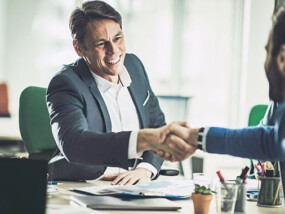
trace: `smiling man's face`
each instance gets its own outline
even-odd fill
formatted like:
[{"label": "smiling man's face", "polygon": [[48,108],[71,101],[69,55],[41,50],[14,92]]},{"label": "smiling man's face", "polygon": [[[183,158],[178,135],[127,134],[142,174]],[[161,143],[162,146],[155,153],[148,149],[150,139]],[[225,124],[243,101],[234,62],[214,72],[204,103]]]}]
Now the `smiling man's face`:
[{"label": "smiling man's face", "polygon": [[126,50],[123,33],[121,28],[119,24],[112,20],[108,19],[104,19],[102,20],[89,22],[86,27],[86,34],[84,40],[84,47],[79,48],[75,41],[74,43],[74,47],[76,51],[79,56],[83,57],[91,71],[103,78],[111,82],[118,83],[118,75],[123,71],[124,67],[124,61]]}]

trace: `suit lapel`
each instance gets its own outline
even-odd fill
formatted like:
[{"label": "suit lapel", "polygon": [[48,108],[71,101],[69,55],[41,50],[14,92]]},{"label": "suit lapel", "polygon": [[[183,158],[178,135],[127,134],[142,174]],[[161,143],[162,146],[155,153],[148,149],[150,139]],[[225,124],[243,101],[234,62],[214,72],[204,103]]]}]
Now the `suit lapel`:
[{"label": "suit lapel", "polygon": [[103,115],[104,120],[105,122],[106,132],[111,132],[112,130],[111,120],[105,103],[97,86],[91,74],[89,69],[84,60],[85,59],[80,59],[79,62],[79,68],[80,72],[79,72],[81,76],[83,81],[88,85],[91,92],[99,104],[99,106]]},{"label": "suit lapel", "polygon": [[102,112],[104,119],[106,128],[106,132],[110,132],[112,131],[112,127],[110,117],[105,103],[97,86],[95,82],[90,86],[90,90],[93,95],[98,102]]},{"label": "suit lapel", "polygon": [[146,127],[145,114],[143,107],[143,105],[138,98],[138,96],[136,96],[137,92],[136,93],[135,87],[132,87],[133,84],[131,84],[130,88],[129,86],[129,91],[136,107],[139,117],[140,121],[140,128],[144,128]]},{"label": "suit lapel", "polygon": [[[142,95],[143,94],[140,88],[140,84],[135,77],[131,76],[131,72],[129,72],[132,82],[130,86],[131,87],[128,87],[130,93],[133,101],[135,105],[139,116],[140,122],[140,126],[141,128],[145,128],[146,126],[146,115],[145,110],[143,104],[144,101]],[[128,69],[126,65],[127,71]]]}]

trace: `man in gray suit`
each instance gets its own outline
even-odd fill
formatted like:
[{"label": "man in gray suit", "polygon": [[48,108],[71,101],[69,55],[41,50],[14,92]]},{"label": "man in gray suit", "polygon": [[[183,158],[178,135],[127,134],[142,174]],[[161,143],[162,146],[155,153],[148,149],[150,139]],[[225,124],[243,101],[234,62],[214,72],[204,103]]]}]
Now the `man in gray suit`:
[{"label": "man in gray suit", "polygon": [[47,103],[51,120],[52,129],[58,148],[49,165],[49,179],[56,180],[76,180],[95,179],[101,177],[113,180],[113,184],[130,185],[136,183],[147,182],[157,177],[163,161],[149,150],[157,151],[161,150],[171,154],[177,160],[182,160],[194,153],[195,149],[180,138],[169,133],[169,126],[165,126],[165,118],[159,106],[158,101],[152,90],[144,67],[140,60],[133,54],[127,54],[122,29],[122,22],[120,14],[109,5],[100,1],[83,2],[82,7],[74,10],[70,19],[70,28],[73,39],[73,45],[76,52],[81,58],[72,64],[66,65],[52,78],[47,91]]}]

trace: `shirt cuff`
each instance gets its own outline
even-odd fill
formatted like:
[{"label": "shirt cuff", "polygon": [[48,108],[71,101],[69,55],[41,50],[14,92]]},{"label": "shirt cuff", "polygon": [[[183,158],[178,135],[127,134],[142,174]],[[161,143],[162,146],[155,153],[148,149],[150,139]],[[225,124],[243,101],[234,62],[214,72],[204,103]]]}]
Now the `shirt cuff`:
[{"label": "shirt cuff", "polygon": [[207,152],[205,151],[207,151],[206,146],[206,141],[207,135],[209,131],[210,127],[205,127],[203,134],[202,143],[202,147],[203,151]]},{"label": "shirt cuff", "polygon": [[143,163],[138,164],[136,168],[144,168],[152,172],[152,174],[151,179],[152,179],[156,176],[158,172],[156,168],[152,165],[146,162],[141,162]]},{"label": "shirt cuff", "polygon": [[141,157],[142,153],[141,151],[141,153],[137,153],[137,143],[138,131],[132,131],[130,135],[129,141],[128,154],[128,159],[136,159]]}]

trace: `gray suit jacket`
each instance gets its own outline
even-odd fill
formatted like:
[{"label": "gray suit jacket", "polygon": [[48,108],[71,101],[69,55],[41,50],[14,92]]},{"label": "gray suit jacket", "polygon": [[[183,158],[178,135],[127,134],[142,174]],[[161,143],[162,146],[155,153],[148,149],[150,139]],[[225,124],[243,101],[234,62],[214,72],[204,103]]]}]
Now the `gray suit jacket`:
[{"label": "gray suit jacket", "polygon": [[[126,169],[134,163],[134,160],[128,160],[128,147],[130,131],[115,133],[111,133],[112,127],[111,122],[107,108],[94,80],[85,61],[81,58],[72,64],[67,65],[52,78],[47,91],[47,103],[53,132],[58,148],[54,156],[49,163],[49,180],[88,180],[97,178],[103,174],[107,166],[114,166]],[[144,67],[139,59],[134,54],[127,54],[125,58],[124,64],[132,80],[129,90],[137,110],[139,117],[141,128],[155,128],[165,125],[165,118],[159,106],[158,101],[152,90],[146,73]],[[142,161],[152,164],[159,172],[162,162],[158,157],[153,155],[151,151],[143,152]],[[147,99],[147,103],[143,104]]]}]

